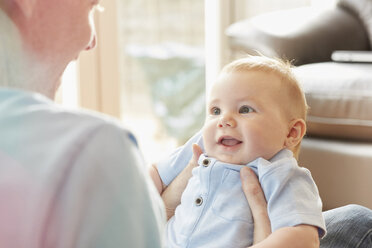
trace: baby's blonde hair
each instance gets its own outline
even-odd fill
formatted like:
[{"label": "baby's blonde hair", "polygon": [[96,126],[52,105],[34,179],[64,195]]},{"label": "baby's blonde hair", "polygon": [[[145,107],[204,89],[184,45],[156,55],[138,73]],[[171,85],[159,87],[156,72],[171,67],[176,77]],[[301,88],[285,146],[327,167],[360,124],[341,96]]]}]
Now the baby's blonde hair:
[{"label": "baby's blonde hair", "polygon": [[[236,60],[226,65],[221,71],[220,75],[238,72],[261,71],[277,75],[280,79],[282,86],[286,86],[283,90],[286,89],[288,97],[289,103],[290,108],[284,110],[284,112],[288,115],[289,121],[300,118],[306,121],[306,118],[308,107],[306,100],[305,95],[301,87],[292,70],[293,66],[289,61],[285,61],[281,59],[275,58],[270,58],[262,55],[256,56],[252,56],[250,55],[244,58]],[[293,150],[295,157],[298,158],[299,151],[300,147],[300,142]]]}]

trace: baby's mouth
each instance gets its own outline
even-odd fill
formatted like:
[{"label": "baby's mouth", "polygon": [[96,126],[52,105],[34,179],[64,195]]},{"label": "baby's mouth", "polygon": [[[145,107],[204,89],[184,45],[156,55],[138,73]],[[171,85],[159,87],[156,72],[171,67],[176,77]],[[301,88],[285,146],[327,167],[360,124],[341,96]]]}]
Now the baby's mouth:
[{"label": "baby's mouth", "polygon": [[218,144],[225,146],[231,147],[232,146],[238,145],[242,143],[242,141],[241,141],[229,136],[223,136],[218,139]]}]

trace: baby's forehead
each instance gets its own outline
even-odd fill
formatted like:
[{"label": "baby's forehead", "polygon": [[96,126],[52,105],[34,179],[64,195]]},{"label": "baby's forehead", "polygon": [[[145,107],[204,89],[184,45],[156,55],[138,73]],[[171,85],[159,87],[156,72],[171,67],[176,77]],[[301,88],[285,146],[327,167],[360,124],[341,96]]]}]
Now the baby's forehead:
[{"label": "baby's forehead", "polygon": [[255,69],[256,70],[240,71],[234,71],[226,73],[221,73],[218,77],[209,88],[211,92],[212,91],[217,88],[224,88],[228,89],[233,86],[247,90],[251,89],[256,91],[261,89],[266,91],[277,90],[283,90],[288,87],[283,81],[281,76],[276,73],[263,70],[259,70]]},{"label": "baby's forehead", "polygon": [[266,80],[266,77],[263,81],[258,78],[250,78],[246,79],[243,77],[234,77],[236,78],[230,76],[225,77],[221,78],[214,83],[210,88],[208,94],[208,100],[211,101],[216,99],[225,98],[232,98],[237,101],[241,100],[241,101],[249,99],[264,98],[273,98],[273,99],[278,97],[278,93],[280,89],[279,83],[272,79]]}]

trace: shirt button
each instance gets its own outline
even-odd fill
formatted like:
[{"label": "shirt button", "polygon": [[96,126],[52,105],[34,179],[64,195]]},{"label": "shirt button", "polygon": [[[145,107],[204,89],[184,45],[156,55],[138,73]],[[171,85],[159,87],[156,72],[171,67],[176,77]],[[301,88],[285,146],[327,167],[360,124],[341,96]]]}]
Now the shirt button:
[{"label": "shirt button", "polygon": [[202,205],[203,201],[203,198],[202,197],[198,197],[195,201],[196,206],[198,206]]},{"label": "shirt button", "polygon": [[204,167],[208,167],[210,163],[210,160],[208,159],[204,159],[202,162],[202,163]]}]

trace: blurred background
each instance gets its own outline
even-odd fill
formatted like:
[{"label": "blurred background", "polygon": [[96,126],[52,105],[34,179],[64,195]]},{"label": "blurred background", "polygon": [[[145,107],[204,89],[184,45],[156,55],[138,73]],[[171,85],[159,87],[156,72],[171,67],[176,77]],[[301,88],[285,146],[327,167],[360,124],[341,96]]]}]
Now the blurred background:
[{"label": "blurred background", "polygon": [[136,136],[147,163],[156,162],[184,142],[203,126],[204,113],[205,90],[214,79],[222,66],[234,58],[235,54],[228,46],[225,30],[229,25],[240,20],[270,11],[310,6],[321,6],[334,4],[333,0],[171,0],[111,0],[100,3],[106,10],[96,13],[95,19],[98,36],[98,46],[93,52],[83,53],[79,60],[70,64],[63,77],[63,83],[58,96],[58,101],[72,108],[81,107],[98,111],[119,118]]}]

